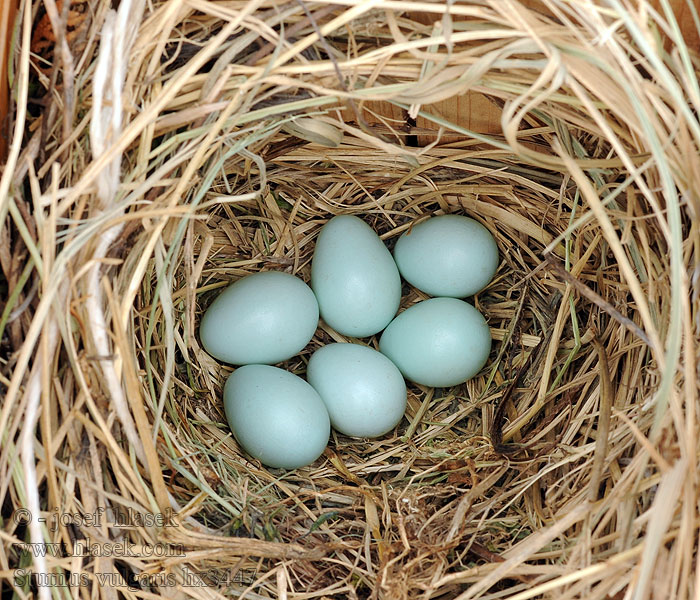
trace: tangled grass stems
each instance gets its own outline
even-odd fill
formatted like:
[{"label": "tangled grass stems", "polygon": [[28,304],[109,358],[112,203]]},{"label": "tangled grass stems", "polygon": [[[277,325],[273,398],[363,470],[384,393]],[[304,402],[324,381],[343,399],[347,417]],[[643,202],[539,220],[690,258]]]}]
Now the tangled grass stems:
[{"label": "tangled grass stems", "polygon": [[[0,262],[9,297],[1,314],[3,403],[0,466],[4,507],[29,507],[36,518],[54,512],[88,515],[102,508],[109,519],[78,534],[100,543],[118,539],[139,545],[143,555],[102,557],[70,568],[88,577],[93,593],[112,599],[116,593],[96,584],[103,573],[141,579],[136,594],[271,597],[639,598],[660,594],[689,599],[697,590],[692,568],[697,557],[698,250],[700,139],[697,57],[684,42],[669,1],[595,4],[581,1],[445,3],[373,1],[178,3],[173,0],[148,5],[143,15],[123,1],[116,19],[105,0],[93,0],[89,12],[49,17],[61,55],[39,57],[54,70],[41,74],[30,47],[31,13],[26,2],[16,63],[18,104],[9,160],[2,175]],[[229,369],[205,354],[197,341],[197,319],[219,290],[233,280],[262,269],[281,269],[308,280],[316,234],[332,214],[356,214],[368,221],[389,246],[416,221],[441,213],[466,213],[484,222],[500,245],[502,262],[492,285],[471,300],[487,316],[494,337],[493,363],[473,380],[448,391],[410,386],[406,417],[395,431],[379,440],[354,440],[334,433],[325,456],[307,469],[276,473],[247,458],[230,435],[219,399]],[[33,517],[29,534],[22,523],[9,521],[2,548],[4,564],[15,567],[32,561],[18,542],[63,542],[70,557],[77,527],[40,528]],[[483,128],[449,108],[463,96],[487,98],[499,111],[499,128]],[[131,46],[126,42],[114,73],[106,73],[109,25],[129,18],[140,26]],[[310,353],[325,343],[350,341],[322,323],[308,348],[283,366],[303,376]],[[111,523],[128,509],[141,516],[173,510],[167,526],[119,528]],[[69,574],[65,556],[36,561],[35,572]],[[27,111],[30,80],[51,101]],[[514,452],[503,457],[490,433],[497,424]],[[145,548],[158,543],[180,551],[179,556],[145,556]],[[426,296],[406,286],[403,308]],[[563,274],[546,268],[549,253],[564,262]],[[601,376],[601,362],[607,362],[611,386]]]}]

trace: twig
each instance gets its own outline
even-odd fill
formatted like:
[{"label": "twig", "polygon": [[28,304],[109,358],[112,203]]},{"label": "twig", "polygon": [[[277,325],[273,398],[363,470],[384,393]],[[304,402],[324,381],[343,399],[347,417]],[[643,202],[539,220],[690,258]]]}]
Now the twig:
[{"label": "twig", "polygon": [[31,4],[30,0],[25,0],[22,10],[23,15],[17,88],[16,113],[8,157],[0,178],[0,223],[4,223],[7,215],[12,196],[9,192],[22,146],[26,121],[29,92],[29,72],[32,16]]},{"label": "twig", "polygon": [[[275,50],[276,45],[270,41],[254,53],[246,60],[245,65],[252,66]],[[285,37],[290,38],[312,22],[308,15],[305,19],[301,19],[284,30]],[[336,10],[336,6],[332,4],[321,9],[312,14],[312,18],[317,21],[332,13]]]},{"label": "twig", "polygon": [[[47,339],[44,343],[46,354],[43,360],[38,361],[34,368],[26,391],[28,402],[21,434],[21,458],[24,475],[25,491],[27,499],[27,507],[30,513],[29,530],[31,542],[35,548],[43,547],[45,542],[41,528],[40,519],[41,506],[39,496],[39,486],[37,480],[34,445],[36,425],[38,420],[42,389],[41,383],[43,367],[48,366],[50,362],[49,356],[53,354],[58,336],[58,326],[53,318],[45,328]],[[41,552],[37,552],[32,556],[37,573],[48,574],[48,570],[45,557]],[[38,585],[38,593],[41,600],[49,600],[51,596],[48,585]]]},{"label": "twig", "polygon": [[539,363],[551,337],[551,333],[544,337],[532,351],[525,362],[521,365],[512,381],[501,397],[495,411],[490,430],[491,441],[494,449],[497,453],[508,455],[520,451],[521,447],[518,445],[505,445],[503,442],[503,420],[506,406],[512,395],[517,385],[526,372],[535,364]]},{"label": "twig", "polygon": [[[295,0],[301,6],[305,13],[312,27],[332,64],[342,90],[347,93],[349,92],[344,79],[343,74],[333,54],[333,52],[325,37],[321,31],[313,14],[311,13],[303,0]],[[366,133],[370,133],[370,129],[363,117],[352,97],[348,97],[347,101],[355,116],[360,129]]]},{"label": "twig", "polygon": [[56,87],[60,64],[62,68],[63,94],[64,98],[62,131],[62,142],[68,139],[71,130],[74,108],[74,67],[73,58],[66,37],[66,29],[68,16],[70,9],[70,1],[66,0],[62,7],[62,12],[60,16],[55,0],[45,0],[44,4],[56,41],[49,85],[46,97],[49,109],[49,118],[43,118],[41,124],[41,134],[40,155],[43,162],[49,121],[53,122],[52,116],[57,110],[53,97],[53,91]]},{"label": "twig", "polygon": [[[487,548],[476,542],[471,542],[469,549],[469,552],[485,560],[493,563],[496,562],[500,563],[505,562],[505,559],[499,554],[489,551]],[[522,575],[514,574],[513,578],[517,579],[523,583],[528,584],[533,580],[533,575]]]},{"label": "twig", "polygon": [[599,365],[600,398],[599,407],[598,426],[596,440],[588,497],[589,502],[595,502],[598,498],[598,494],[604,466],[608,440],[613,391],[605,348],[596,335],[593,340],[598,355]]},{"label": "twig", "polygon": [[609,303],[588,287],[568,272],[558,263],[554,257],[547,255],[546,261],[554,272],[572,286],[590,301],[607,313],[618,322],[626,327],[649,346],[653,346],[648,337],[640,327],[630,319],[624,316]]},{"label": "twig", "polygon": [[[126,0],[120,5],[118,13],[110,12],[106,15],[97,67],[94,78],[93,107],[93,117],[90,128],[93,156],[98,157],[107,151],[109,144],[120,134],[122,121],[121,100],[125,71],[124,56],[128,49],[125,34],[126,17],[131,13],[132,0]],[[90,324],[90,331],[96,354],[102,356],[111,356],[108,328],[104,312],[104,299],[100,283],[101,261],[122,231],[123,222],[109,228],[100,238],[91,258],[94,262],[88,277],[88,293],[86,301],[86,310]],[[146,464],[146,456],[126,401],[120,379],[111,360],[102,360],[100,366],[112,404],[131,446],[142,463]],[[116,152],[110,163],[98,176],[98,192],[99,208],[104,211],[115,199],[119,184],[121,154]],[[140,15],[140,6],[135,12]]]}]

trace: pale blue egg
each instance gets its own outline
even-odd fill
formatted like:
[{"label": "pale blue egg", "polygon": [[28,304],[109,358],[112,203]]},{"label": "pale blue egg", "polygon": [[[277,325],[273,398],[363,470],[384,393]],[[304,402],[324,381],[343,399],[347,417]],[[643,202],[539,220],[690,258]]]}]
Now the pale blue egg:
[{"label": "pale blue egg", "polygon": [[397,367],[384,355],[369,347],[350,343],[333,343],[325,346],[316,351],[309,360],[307,371],[307,380],[317,391],[326,405],[332,425],[336,430],[348,436],[374,438],[387,433],[399,423],[405,412],[407,396],[405,381]]},{"label": "pale blue egg", "polygon": [[268,466],[275,468],[293,469],[312,464],[323,452],[330,436],[330,420],[324,403],[314,388],[301,378],[287,371],[267,365],[249,365],[237,368],[228,379],[224,388],[225,413],[235,438],[246,452]]},{"label": "pale blue egg", "polygon": [[200,328],[200,339],[205,350],[214,357],[230,364],[273,364],[289,359],[301,351],[312,338],[317,328],[319,317],[318,303],[310,287],[300,279],[284,272],[268,271],[246,276],[225,289],[213,302],[202,317]]},{"label": "pale blue egg", "polygon": [[312,262],[311,285],[319,303],[321,317],[334,329],[341,334],[359,338],[373,335],[385,328],[398,311],[401,295],[401,281],[399,273],[391,254],[376,233],[362,220],[354,216],[344,215],[334,217],[323,226],[317,240]]},{"label": "pale blue egg", "polygon": [[411,285],[432,296],[462,298],[475,294],[488,285],[496,272],[499,261],[499,253],[497,245],[489,230],[480,223],[468,217],[457,215],[443,215],[430,218],[412,227],[399,238],[394,249],[394,257],[400,273]]},{"label": "pale blue egg", "polygon": [[467,302],[452,298],[433,298],[415,304],[397,316],[384,331],[379,342],[380,351],[393,361],[407,379],[426,386],[437,387],[448,387],[463,383],[478,373],[487,361],[491,347],[491,339],[489,327],[480,312]]}]

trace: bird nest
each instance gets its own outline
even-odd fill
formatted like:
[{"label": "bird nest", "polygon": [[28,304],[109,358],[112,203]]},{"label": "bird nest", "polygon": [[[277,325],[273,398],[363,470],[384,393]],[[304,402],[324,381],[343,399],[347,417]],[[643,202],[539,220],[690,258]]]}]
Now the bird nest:
[{"label": "bird nest", "polygon": [[[686,598],[697,592],[698,408],[700,149],[698,63],[671,11],[643,1],[594,3],[581,0],[440,2],[177,1],[65,2],[22,2],[12,43],[13,132],[0,185],[2,208],[0,256],[6,300],[0,319],[2,395],[3,586],[47,599],[62,584],[77,597],[310,598],[611,599]],[[451,389],[409,385],[406,418],[387,436],[367,441],[333,433],[325,454],[309,467],[290,471],[268,469],[244,453],[233,438],[223,413],[222,386],[231,369],[205,354],[198,339],[198,319],[220,290],[240,277],[263,270],[282,270],[308,281],[316,234],[333,214],[357,214],[391,247],[406,229],[427,215],[466,214],[487,226],[499,245],[501,261],[493,282],[472,300],[489,322],[494,341],[490,360],[476,378]],[[500,125],[489,134],[436,108],[477,96],[500,112]],[[349,341],[322,322],[308,348],[281,366],[303,377],[309,356],[324,343]],[[426,297],[405,284],[402,309]]]}]

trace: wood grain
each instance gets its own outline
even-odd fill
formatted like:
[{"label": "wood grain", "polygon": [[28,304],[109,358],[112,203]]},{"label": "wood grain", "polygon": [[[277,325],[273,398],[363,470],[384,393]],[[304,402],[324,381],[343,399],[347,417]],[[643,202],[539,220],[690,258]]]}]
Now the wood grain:
[{"label": "wood grain", "polygon": [[[687,45],[696,52],[700,52],[700,34],[695,26],[691,9],[686,0],[670,0],[670,4],[679,23],[680,28]],[[658,10],[660,10],[661,0],[651,0],[651,4]],[[700,14],[700,0],[692,0],[696,11]],[[670,42],[666,47],[670,47]]]}]

